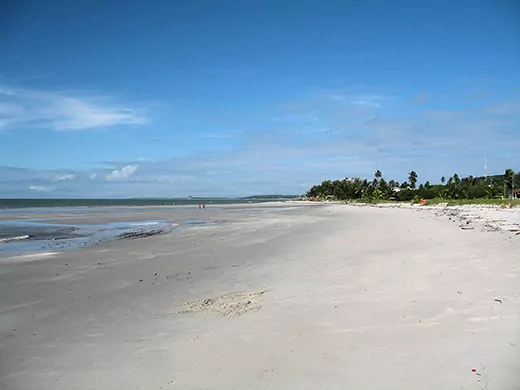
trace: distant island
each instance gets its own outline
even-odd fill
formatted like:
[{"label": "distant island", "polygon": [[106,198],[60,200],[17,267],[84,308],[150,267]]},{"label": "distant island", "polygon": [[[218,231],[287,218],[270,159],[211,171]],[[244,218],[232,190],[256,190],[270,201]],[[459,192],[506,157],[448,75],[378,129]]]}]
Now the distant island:
[{"label": "distant island", "polygon": [[289,195],[275,194],[271,194],[269,195],[254,195],[241,198],[239,199],[250,200],[259,200],[263,199],[270,200],[278,199],[282,200],[293,199],[300,197],[297,195]]}]

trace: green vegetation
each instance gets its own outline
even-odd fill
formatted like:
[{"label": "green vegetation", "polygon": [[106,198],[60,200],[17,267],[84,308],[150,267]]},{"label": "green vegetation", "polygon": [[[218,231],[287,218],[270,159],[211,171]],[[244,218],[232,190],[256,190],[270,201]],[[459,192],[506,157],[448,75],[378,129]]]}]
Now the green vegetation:
[{"label": "green vegetation", "polygon": [[343,201],[358,201],[374,203],[393,201],[418,201],[424,199],[429,200],[428,204],[444,203],[455,204],[518,204],[519,202],[511,199],[520,197],[520,172],[516,173],[511,169],[507,169],[503,175],[499,175],[484,177],[475,177],[471,176],[460,179],[459,175],[455,173],[446,180],[444,176],[440,179],[441,183],[432,185],[429,181],[418,185],[419,177],[413,169],[408,175],[408,181],[401,183],[394,180],[385,180],[381,171],[377,170],[372,180],[357,178],[346,178],[342,180],[325,180],[321,184],[315,185],[307,192],[307,197],[315,199],[331,199]]}]

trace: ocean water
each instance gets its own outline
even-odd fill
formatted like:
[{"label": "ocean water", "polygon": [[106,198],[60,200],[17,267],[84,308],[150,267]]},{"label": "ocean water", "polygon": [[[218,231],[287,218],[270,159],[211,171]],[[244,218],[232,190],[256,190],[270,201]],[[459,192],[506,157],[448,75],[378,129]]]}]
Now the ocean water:
[{"label": "ocean water", "polygon": [[183,205],[212,204],[229,204],[252,203],[271,201],[277,201],[283,199],[265,198],[256,198],[252,199],[238,198],[139,198],[117,199],[54,199],[50,198],[46,199],[30,199],[0,198],[0,209],[36,208],[67,207],[102,207],[119,206],[123,207],[146,206],[160,206]]},{"label": "ocean water", "polygon": [[84,247],[115,239],[126,239],[168,233],[179,225],[168,221],[154,220],[141,220],[125,222],[113,222],[93,224],[76,223],[72,224],[60,223],[48,223],[43,220],[1,220],[0,225],[0,257],[23,253],[28,253],[45,251],[68,250]]}]

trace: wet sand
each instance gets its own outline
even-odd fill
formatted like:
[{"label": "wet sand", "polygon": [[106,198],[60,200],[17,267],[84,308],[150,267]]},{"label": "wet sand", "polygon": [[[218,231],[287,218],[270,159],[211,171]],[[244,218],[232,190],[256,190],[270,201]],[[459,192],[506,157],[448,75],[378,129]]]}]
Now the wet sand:
[{"label": "wet sand", "polygon": [[[55,208],[35,208],[0,210],[0,259],[10,255],[34,252],[72,250],[99,244],[110,240],[135,238],[167,233],[174,229],[215,224],[228,223],[244,215],[273,211],[282,211],[288,207],[282,202],[269,202],[250,204],[209,204],[199,209],[197,205],[130,207],[95,207]],[[288,206],[293,208],[298,206],[293,204]]]},{"label": "wet sand", "polygon": [[[90,248],[47,255],[43,254],[0,260],[0,389],[333,389],[517,389],[520,382],[520,282],[520,236],[513,231],[465,230],[437,210],[364,208],[341,205],[319,205],[279,211],[221,213],[218,224],[175,230],[168,234],[140,239],[114,241]],[[145,213],[146,220],[157,218]]]}]

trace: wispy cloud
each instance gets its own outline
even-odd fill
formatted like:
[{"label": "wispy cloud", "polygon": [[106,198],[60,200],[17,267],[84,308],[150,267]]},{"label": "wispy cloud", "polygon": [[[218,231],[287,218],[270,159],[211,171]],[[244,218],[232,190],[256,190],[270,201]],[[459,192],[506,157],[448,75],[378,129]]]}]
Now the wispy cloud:
[{"label": "wispy cloud", "polygon": [[137,165],[127,165],[119,169],[116,169],[111,172],[106,176],[106,180],[109,181],[118,181],[125,180],[131,177],[138,170],[139,166]]},{"label": "wispy cloud", "polygon": [[54,178],[55,181],[61,181],[72,180],[76,177],[75,176],[74,174],[57,174]]},{"label": "wispy cloud", "polygon": [[358,96],[354,96],[348,99],[349,103],[353,105],[370,107],[381,108],[383,107],[385,101],[389,101],[390,99],[389,97],[377,95],[360,95]]},{"label": "wispy cloud", "polygon": [[58,91],[48,91],[0,86],[0,130],[13,130],[30,127],[46,128],[59,131],[85,130],[110,127],[121,125],[139,125],[147,123],[148,119],[143,110],[116,103],[112,99],[105,96],[97,96]]},{"label": "wispy cloud", "polygon": [[241,132],[237,130],[227,130],[229,131],[214,132],[201,134],[200,136],[201,138],[218,139],[222,139],[233,138],[241,134]]},{"label": "wispy cloud", "polygon": [[33,186],[29,186],[29,189],[33,191],[36,191],[40,192],[44,191],[49,191],[54,190],[54,187],[48,186],[39,185],[35,185]]},{"label": "wispy cloud", "polygon": [[[421,180],[438,181],[440,177],[458,172],[461,176],[470,174],[477,175],[483,171],[483,159],[487,154],[490,173],[500,173],[506,167],[515,167],[517,152],[520,148],[520,133],[516,130],[520,122],[517,97],[498,100],[485,105],[444,104],[442,97],[430,93],[428,101],[421,108],[411,104],[406,95],[393,99],[391,110],[350,104],[348,100],[330,100],[330,93],[300,104],[274,108],[262,114],[264,122],[252,132],[244,131],[233,135],[241,138],[238,146],[218,152],[201,149],[180,157],[145,159],[137,155],[133,160],[100,162],[101,166],[83,170],[68,170],[56,171],[0,167],[0,196],[18,196],[40,190],[39,196],[121,197],[130,196],[242,195],[273,192],[302,193],[311,185],[322,180],[353,176],[370,177],[377,168],[387,177],[403,180],[412,168],[418,172]],[[284,119],[275,123],[268,118],[279,117]],[[356,96],[373,96],[368,93]]]},{"label": "wispy cloud", "polygon": [[385,104],[393,100],[395,100],[395,96],[385,94],[373,93],[369,94],[365,93],[358,93],[353,92],[349,93],[334,93],[329,95],[328,97],[331,101],[339,103],[347,103],[354,106],[361,106],[371,108],[383,108]]}]

